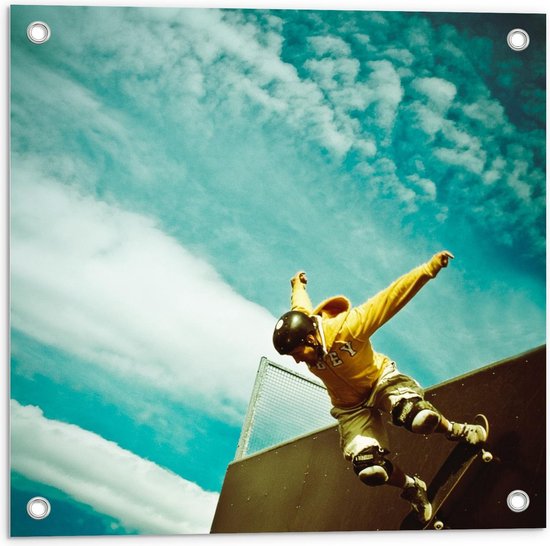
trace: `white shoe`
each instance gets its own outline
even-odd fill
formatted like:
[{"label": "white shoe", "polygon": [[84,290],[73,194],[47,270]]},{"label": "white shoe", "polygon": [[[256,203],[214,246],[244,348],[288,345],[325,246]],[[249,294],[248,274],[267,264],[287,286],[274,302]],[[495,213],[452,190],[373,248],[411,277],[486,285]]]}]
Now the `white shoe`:
[{"label": "white shoe", "polygon": [[451,431],[447,435],[447,439],[454,441],[460,441],[475,445],[485,442],[487,438],[487,431],[482,425],[466,424],[468,423],[463,424],[452,422],[451,425]]},{"label": "white shoe", "polygon": [[432,506],[428,499],[426,483],[416,476],[414,478],[414,484],[404,488],[400,497],[410,502],[413,510],[417,511],[419,520],[423,523],[427,523],[432,517]]}]

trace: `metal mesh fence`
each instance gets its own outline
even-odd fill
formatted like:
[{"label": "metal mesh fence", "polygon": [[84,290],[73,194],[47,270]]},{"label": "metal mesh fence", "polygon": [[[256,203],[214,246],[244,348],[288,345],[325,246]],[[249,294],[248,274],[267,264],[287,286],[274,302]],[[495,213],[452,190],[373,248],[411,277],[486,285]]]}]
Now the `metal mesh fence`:
[{"label": "metal mesh fence", "polygon": [[263,357],[260,364],[236,454],[236,460],[261,450],[281,443],[336,422],[330,415],[331,402],[323,385],[272,362]]}]

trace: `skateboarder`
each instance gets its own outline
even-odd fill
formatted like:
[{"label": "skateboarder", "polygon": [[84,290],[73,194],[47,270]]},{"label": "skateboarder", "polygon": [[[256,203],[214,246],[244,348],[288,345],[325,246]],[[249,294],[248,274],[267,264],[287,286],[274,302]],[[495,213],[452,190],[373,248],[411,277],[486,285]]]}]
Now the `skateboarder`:
[{"label": "skateboarder", "polygon": [[307,280],[305,272],[298,272],[291,280],[291,310],[278,319],[273,336],[273,343],[279,353],[292,356],[296,362],[305,362],[310,370],[325,384],[333,406],[331,413],[338,421],[342,448],[345,459],[352,461],[355,472],[364,483],[371,486],[389,484],[402,489],[401,497],[409,502],[422,522],[427,522],[432,514],[432,508],[427,496],[427,486],[418,476],[409,476],[388,458],[388,438],[382,413],[390,414],[394,424],[418,434],[443,433],[451,440],[477,444],[487,439],[483,426],[450,422],[429,402],[424,399],[424,391],[413,378],[401,373],[389,357],[374,351],[370,341],[371,335],[407,304],[429,280],[434,278],[455,257],[447,250],[436,254],[427,262],[410,271],[361,305],[354,308],[346,297],[338,296],[326,300],[314,309],[306,290]]}]

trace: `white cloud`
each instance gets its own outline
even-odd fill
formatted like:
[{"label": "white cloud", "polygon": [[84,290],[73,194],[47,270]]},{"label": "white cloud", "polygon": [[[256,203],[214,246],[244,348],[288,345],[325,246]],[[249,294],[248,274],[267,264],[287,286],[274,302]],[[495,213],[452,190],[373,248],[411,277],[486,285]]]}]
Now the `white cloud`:
[{"label": "white cloud", "polygon": [[491,163],[489,167],[483,175],[483,180],[485,184],[489,185],[493,184],[503,176],[503,173],[506,167],[506,163],[505,159],[501,156],[497,156]]},{"label": "white cloud", "polygon": [[481,175],[485,167],[487,159],[487,152],[480,137],[470,134],[467,130],[463,130],[453,123],[447,123],[443,125],[443,133],[450,147],[444,147],[434,148],[434,155],[443,162],[462,167],[467,170],[477,175]]},{"label": "white cloud", "polygon": [[363,154],[364,157],[375,157],[377,149],[374,141],[370,140],[360,139],[354,142],[354,148]]},{"label": "white cloud", "polygon": [[[336,106],[326,99],[320,88],[337,86],[333,78],[338,77],[348,82],[352,82],[358,71],[358,62],[354,59],[347,59],[336,66],[330,60],[311,67],[322,80],[316,84],[309,79],[302,79],[293,65],[283,61],[280,56],[281,37],[278,33],[281,27],[279,18],[271,18],[272,31],[268,33],[270,40],[265,41],[266,31],[249,22],[244,22],[239,14],[221,12],[217,10],[182,10],[181,21],[191,33],[189,37],[198,58],[204,48],[216,51],[206,58],[202,57],[206,63],[202,68],[216,84],[217,90],[226,89],[226,96],[231,98],[233,110],[240,112],[244,96],[279,114],[284,111],[284,120],[293,128],[304,132],[308,138],[316,141],[337,157],[345,155],[352,145],[353,136],[346,118],[341,116]],[[337,47],[340,54],[349,52],[349,47]],[[335,51],[335,38],[327,46],[331,51]],[[358,100],[356,93],[352,99],[356,104]]]},{"label": "white cloud", "polygon": [[[12,76],[13,87],[23,90],[18,99],[13,101],[12,141],[14,153],[21,150],[30,150],[48,157],[37,172],[52,174],[57,178],[85,186],[88,191],[102,184],[105,171],[109,169],[111,157],[125,158],[124,167],[130,177],[140,180],[154,180],[156,172],[155,166],[159,161],[159,153],[163,153],[155,144],[143,137],[143,128],[121,109],[113,108],[100,96],[96,94],[81,81],[68,75],[61,70],[56,70],[39,63],[31,56],[15,51],[14,67],[25,66],[26,70],[14,69]],[[163,164],[168,176],[174,176],[174,160],[163,157]],[[94,150],[92,155],[83,152],[80,142],[85,142],[84,150]],[[177,173],[181,175],[184,167],[180,162]],[[41,85],[32,85],[33,77]],[[43,89],[50,89],[51,93],[44,93]],[[55,155],[55,162],[49,159]],[[16,166],[18,156],[14,156]]]},{"label": "white cloud", "polygon": [[342,87],[353,86],[360,69],[359,62],[355,59],[340,59],[325,58],[321,59],[311,59],[306,62],[305,66],[312,74],[321,87],[326,90],[333,90]]},{"label": "white cloud", "polygon": [[[128,529],[144,533],[163,534],[208,533],[218,499],[218,494],[205,491],[195,484],[144,459],[95,434],[70,424],[45,418],[41,409],[35,406],[23,406],[13,399],[11,405],[11,463],[13,470],[33,480],[50,485],[65,492],[78,501],[91,506],[96,511],[110,516],[118,520]],[[56,509],[54,499],[52,503],[52,510]]]},{"label": "white cloud", "polygon": [[[85,13],[90,19],[89,29],[70,24],[59,40],[66,53],[63,63],[71,63],[71,78],[82,73],[81,82],[120,81],[122,96],[136,111],[157,112],[190,132],[192,127],[200,127],[201,139],[215,133],[213,115],[233,115],[248,124],[252,112],[256,125],[269,121],[288,126],[296,139],[317,142],[338,160],[354,148],[361,151],[361,160],[383,152],[396,122],[403,114],[403,98],[416,97],[413,105],[409,105],[415,127],[419,126],[430,139],[443,130],[448,141],[434,151],[439,161],[467,169],[479,182],[494,183],[499,170],[483,170],[500,152],[500,138],[525,138],[515,134],[502,105],[494,99],[457,46],[460,35],[451,28],[437,28],[421,17],[406,18],[401,34],[394,36],[389,18],[379,14],[365,14],[367,24],[354,30],[353,40],[363,46],[355,51],[315,14],[311,14],[313,36],[304,36],[310,47],[305,53],[317,58],[295,59],[296,66],[281,54],[286,33],[283,18],[262,12],[205,9],[89,10]],[[114,113],[101,107],[100,100],[62,76],[64,64],[60,64],[55,77],[47,79],[52,67],[30,70],[54,89],[67,90],[59,102],[55,93],[36,98],[42,110],[54,111],[57,117],[60,102],[64,107],[62,119],[84,106],[83,119],[92,120],[85,136],[98,150],[117,145],[119,158],[131,153],[134,159],[126,163],[137,173],[147,172],[155,162],[146,146],[140,149],[138,137],[128,146],[128,136],[119,134],[120,119],[109,127],[107,118]],[[440,54],[455,57],[461,71],[447,74],[449,79],[434,76],[433,44],[438,42]],[[536,167],[531,163],[527,176],[520,176],[512,165],[508,183],[520,200],[528,200],[527,186]],[[14,117],[16,124],[31,126],[33,117],[22,120],[20,107]],[[103,59],[101,63],[86,53],[90,43]],[[455,123],[444,118],[450,106],[458,119]],[[33,87],[16,80],[17,86],[32,94]],[[473,83],[465,89],[458,85],[467,76]],[[383,135],[375,145],[373,140],[382,128]],[[359,59],[378,59],[360,66]],[[484,136],[485,129],[491,129],[490,138]],[[370,37],[358,31],[373,32]],[[432,155],[428,146],[423,154]],[[427,175],[437,181],[434,172]]]},{"label": "white cloud", "polygon": [[426,200],[431,201],[435,200],[437,196],[437,188],[434,182],[431,180],[421,177],[417,174],[413,174],[406,178],[419,190],[420,193]]},{"label": "white cloud", "polygon": [[237,89],[245,94],[256,103],[260,104],[269,111],[273,111],[282,114],[288,110],[288,103],[274,96],[265,90],[255,82],[249,78],[245,77],[236,77],[236,74],[228,76],[231,77],[235,76],[234,82]]},{"label": "white cloud", "polygon": [[[327,100],[318,86],[308,78],[301,78],[294,66],[281,58],[282,36],[282,20],[277,16],[257,14],[257,21],[243,12],[212,9],[148,10],[111,10],[89,10],[89,27],[96,29],[92,34],[86,28],[83,33],[65,32],[60,43],[71,55],[65,59],[75,74],[89,69],[101,81],[115,76],[126,99],[146,112],[162,112],[171,119],[177,119],[186,124],[189,118],[204,113],[203,125],[213,111],[223,111],[223,107],[240,116],[247,114],[247,102],[260,104],[279,121],[284,111],[284,122],[294,131],[298,130],[310,140],[315,141],[337,157],[342,157],[349,150],[354,137],[349,126],[349,120],[339,112],[340,107]],[[358,71],[358,61],[350,58],[339,63],[337,76],[349,82]],[[319,37],[332,52],[349,53],[349,46],[339,39]],[[106,59],[99,64],[85,52],[89,43]],[[361,92],[354,92],[348,97],[355,107],[364,105]],[[125,67],[125,77],[119,78],[120,66]],[[55,88],[65,88],[56,81]]]},{"label": "white cloud", "polygon": [[415,116],[416,126],[432,137],[442,130],[446,122],[446,121],[441,114],[427,106],[419,102],[415,102],[409,107]]},{"label": "white cloud", "polygon": [[457,93],[457,88],[452,82],[436,77],[416,78],[411,84],[412,88],[427,98],[431,107],[436,109],[442,113],[449,109]]},{"label": "white cloud", "polygon": [[366,64],[372,71],[368,78],[367,85],[373,94],[374,97],[376,116],[375,124],[389,132],[393,127],[397,113],[398,107],[403,97],[403,90],[399,76],[393,65],[389,61],[383,60],[381,61],[372,61]]},{"label": "white cloud", "polygon": [[43,343],[55,346],[102,368],[105,372],[129,381],[154,385],[168,396],[234,422],[239,421],[249,396],[260,356],[276,357],[270,341],[275,317],[261,307],[244,299],[223,282],[211,266],[193,256],[176,241],[160,231],[150,219],[101,202],[47,178],[38,179],[32,170],[16,170],[12,187],[11,269],[12,273],[12,326]]},{"label": "white cloud", "polygon": [[498,130],[502,135],[509,134],[513,130],[507,119],[504,108],[498,101],[481,97],[475,102],[462,106],[462,112],[470,119],[478,121],[485,128],[493,131]]},{"label": "white cloud", "polygon": [[405,48],[395,48],[389,47],[384,53],[386,57],[393,60],[396,64],[408,67],[413,64],[415,59],[413,54],[409,50]]},{"label": "white cloud", "polygon": [[432,77],[428,78],[418,78],[413,80],[409,87],[421,96],[418,100],[414,100],[408,108],[413,114],[416,125],[428,135],[432,137],[440,131],[450,132],[454,129],[453,124],[445,118],[445,114],[451,105],[456,95],[456,86],[452,83],[446,80],[439,78]]},{"label": "white cloud", "polygon": [[436,148],[434,151],[434,156],[438,158],[442,162],[462,168],[475,174],[481,174],[484,165],[483,161],[468,151],[462,151],[446,148]]},{"label": "white cloud", "polygon": [[530,203],[530,199],[533,191],[533,186],[529,182],[529,170],[530,166],[528,161],[516,160],[512,162],[512,169],[509,173],[506,182],[513,190],[518,198],[528,204]]},{"label": "white cloud", "polygon": [[337,57],[348,57],[351,53],[351,49],[348,43],[339,37],[327,35],[315,36],[309,37],[307,41],[311,45],[318,56],[331,55]]}]

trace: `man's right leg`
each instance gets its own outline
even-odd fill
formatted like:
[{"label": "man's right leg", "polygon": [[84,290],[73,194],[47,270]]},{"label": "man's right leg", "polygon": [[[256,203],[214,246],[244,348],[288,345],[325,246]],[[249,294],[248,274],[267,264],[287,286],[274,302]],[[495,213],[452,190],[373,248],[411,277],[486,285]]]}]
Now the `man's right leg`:
[{"label": "man's right leg", "polygon": [[346,459],[352,461],[354,471],[362,482],[369,486],[390,485],[402,489],[401,497],[409,502],[414,510],[418,512],[419,519],[425,522],[431,518],[432,508],[427,496],[426,484],[417,477],[412,477],[405,474],[400,468],[387,458],[389,451],[382,446],[388,446],[388,439],[387,434],[380,411],[373,408],[358,408],[351,410],[342,410],[334,407],[331,412],[334,418],[338,419],[342,450]]},{"label": "man's right leg", "polygon": [[412,477],[407,475],[400,468],[384,457],[388,452],[377,445],[373,444],[352,457],[354,470],[363,483],[370,486],[389,485],[402,489],[401,497],[409,502],[412,509],[418,513],[418,518],[424,523],[428,522],[432,515],[432,507],[428,498],[426,483],[416,476]]},{"label": "man's right leg", "polygon": [[352,462],[355,472],[363,482],[369,485],[381,485],[388,482],[393,472],[393,464],[385,457],[389,453],[387,432],[384,425],[380,411],[373,408],[358,407],[346,409],[333,408],[330,414],[338,420],[341,446],[345,458]]},{"label": "man's right leg", "polygon": [[361,481],[367,485],[374,486],[383,485],[387,483],[392,485],[395,480],[400,481],[400,476],[394,477],[394,466],[390,460],[384,456],[389,452],[382,448],[377,444],[374,443],[364,448],[352,457],[352,462],[354,471],[358,476]]}]

